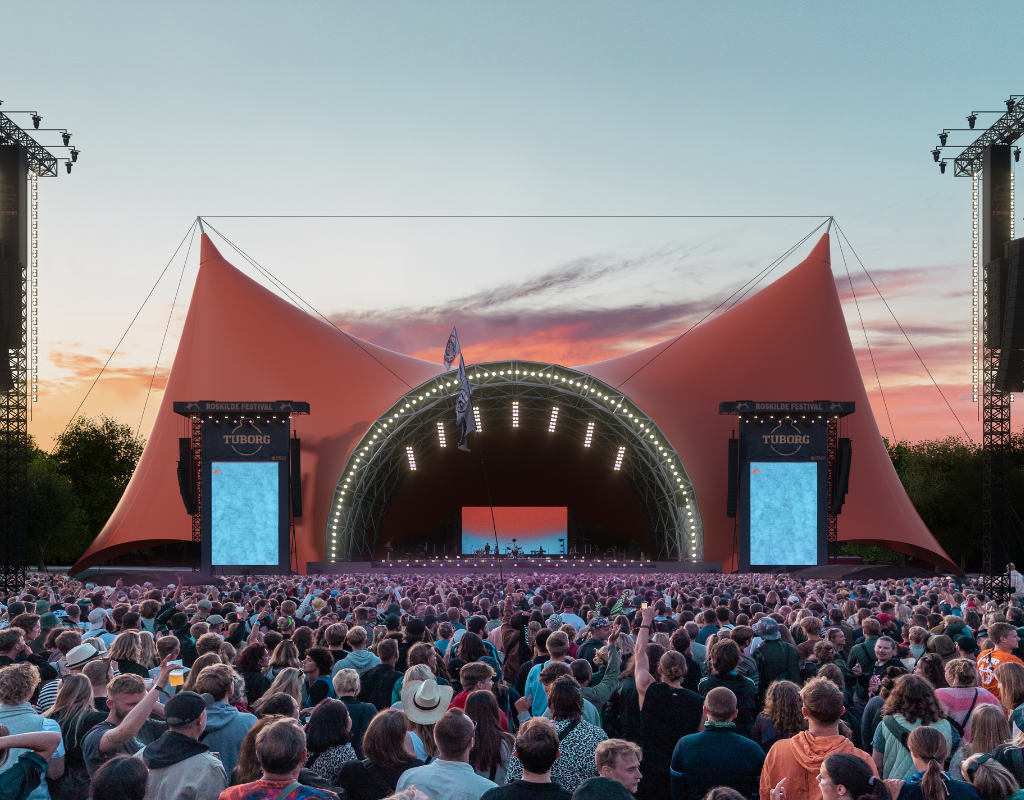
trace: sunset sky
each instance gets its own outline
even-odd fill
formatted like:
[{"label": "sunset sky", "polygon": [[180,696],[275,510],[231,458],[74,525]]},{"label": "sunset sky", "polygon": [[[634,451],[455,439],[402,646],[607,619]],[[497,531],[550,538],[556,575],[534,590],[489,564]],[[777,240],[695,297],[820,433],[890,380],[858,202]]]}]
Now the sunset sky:
[{"label": "sunset sky", "polygon": [[[68,127],[82,154],[72,174],[40,182],[41,392],[30,429],[43,447],[66,425],[112,352],[110,364],[82,407],[84,415],[107,413],[148,432],[174,353],[198,265],[198,243],[188,238],[196,214],[208,219],[223,255],[252,276],[270,283],[231,246],[230,241],[320,313],[359,337],[436,362],[453,323],[469,359],[518,358],[577,365],[629,352],[685,331],[833,215],[849,240],[833,235],[833,270],[881,432],[912,440],[964,433],[875,291],[877,285],[971,437],[981,433],[970,391],[970,181],[940,174],[930,154],[943,127],[960,127],[971,110],[997,109],[1024,85],[1007,56],[1018,43],[1018,5],[989,2],[984,20],[961,4],[679,3],[331,3],[4,4],[4,29],[32,31],[42,18],[54,22],[44,35],[10,36],[0,88],[1,110],[39,110],[45,127]],[[817,232],[777,266],[766,282],[795,265],[809,252]],[[166,272],[119,346],[118,342],[165,267]],[[281,215],[363,215],[359,218],[270,218]],[[966,144],[974,136],[955,132],[951,141]]]}]

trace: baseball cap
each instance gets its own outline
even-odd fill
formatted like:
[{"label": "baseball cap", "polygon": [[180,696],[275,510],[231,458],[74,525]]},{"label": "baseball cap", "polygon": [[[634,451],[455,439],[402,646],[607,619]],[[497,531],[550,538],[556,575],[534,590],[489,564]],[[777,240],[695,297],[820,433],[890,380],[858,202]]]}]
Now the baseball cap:
[{"label": "baseball cap", "polygon": [[609,626],[613,623],[606,617],[598,616],[591,620],[590,625],[592,630]]},{"label": "baseball cap", "polygon": [[207,610],[212,609],[212,602],[208,599],[200,599],[197,604],[198,607]]},{"label": "baseball cap", "polygon": [[168,725],[174,727],[186,725],[198,719],[206,709],[206,703],[202,696],[194,692],[188,691],[183,691],[175,694],[164,706],[165,718]]},{"label": "baseball cap", "polygon": [[106,615],[105,610],[100,608],[96,608],[89,613],[88,618],[89,623],[96,625],[102,624],[104,622]]},{"label": "baseball cap", "polygon": [[227,621],[220,615],[215,614],[207,617],[206,622],[212,625],[215,624],[222,624]]}]

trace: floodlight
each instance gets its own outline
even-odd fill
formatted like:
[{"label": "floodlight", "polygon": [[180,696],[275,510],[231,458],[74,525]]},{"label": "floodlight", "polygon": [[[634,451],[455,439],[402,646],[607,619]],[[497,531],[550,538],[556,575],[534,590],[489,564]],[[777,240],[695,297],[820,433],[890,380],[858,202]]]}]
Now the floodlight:
[{"label": "floodlight", "polygon": [[977,118],[976,114],[972,113],[967,117],[967,121],[970,129],[974,129]]}]

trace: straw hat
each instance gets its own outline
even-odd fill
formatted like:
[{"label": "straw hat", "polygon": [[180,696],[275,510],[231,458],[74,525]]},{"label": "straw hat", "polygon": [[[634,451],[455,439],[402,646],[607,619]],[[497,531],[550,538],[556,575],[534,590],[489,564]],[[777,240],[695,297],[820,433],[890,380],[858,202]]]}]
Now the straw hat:
[{"label": "straw hat", "polygon": [[403,684],[401,696],[403,710],[412,722],[427,725],[436,723],[447,711],[453,695],[453,687],[440,685],[432,679],[423,681],[411,681]]}]

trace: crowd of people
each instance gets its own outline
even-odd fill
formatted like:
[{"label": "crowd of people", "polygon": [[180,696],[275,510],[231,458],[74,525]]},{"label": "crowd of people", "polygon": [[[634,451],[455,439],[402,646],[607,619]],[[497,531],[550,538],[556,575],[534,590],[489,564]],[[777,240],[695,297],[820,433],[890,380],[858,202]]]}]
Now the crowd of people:
[{"label": "crowd of people", "polygon": [[306,800],[571,800],[1024,800],[1024,609],[1015,597],[996,600],[960,579],[861,581],[794,580],[784,575],[570,575],[562,573],[513,576],[369,575],[228,578],[218,585],[102,585],[61,576],[31,575],[22,591],[6,598],[0,623],[0,800]]}]

